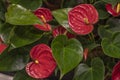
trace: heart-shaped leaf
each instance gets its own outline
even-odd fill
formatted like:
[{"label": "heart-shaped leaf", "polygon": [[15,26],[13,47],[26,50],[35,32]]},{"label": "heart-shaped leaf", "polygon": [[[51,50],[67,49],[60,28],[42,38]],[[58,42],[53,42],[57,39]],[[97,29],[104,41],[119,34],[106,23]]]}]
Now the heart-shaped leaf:
[{"label": "heart-shaped leaf", "polygon": [[94,58],[91,63],[91,67],[89,67],[85,64],[80,64],[77,68],[75,72],[74,79],[72,80],[104,80],[104,77],[105,69],[103,61],[99,58]]},{"label": "heart-shaped leaf", "polygon": [[[64,7],[73,7],[78,4],[80,3],[76,0],[65,0],[63,6]],[[83,0],[81,0],[81,1],[82,1]]]},{"label": "heart-shaped leaf", "polygon": [[5,3],[1,0],[0,1],[0,20],[5,20],[5,14],[6,10]]},{"label": "heart-shaped leaf", "polygon": [[109,26],[107,25],[102,26],[104,25],[100,25],[98,28],[98,33],[101,38],[111,37],[111,36],[113,32],[108,29]]},{"label": "heart-shaped leaf", "polygon": [[102,48],[105,54],[111,57],[118,58],[120,58],[120,32],[116,32],[118,33],[114,33],[111,38],[103,38],[102,42],[101,45],[102,43]]},{"label": "heart-shaped leaf", "polygon": [[78,40],[74,39],[70,39],[68,40],[66,36],[62,35],[58,36],[52,41],[52,47],[53,55],[56,61],[61,72],[61,77],[62,79],[63,75],[67,73],[71,70],[77,66],[82,59],[83,55],[83,49],[81,44]]},{"label": "heart-shaped leaf", "polygon": [[116,3],[120,2],[120,0],[113,0],[115,1],[111,0],[103,0],[104,2],[109,3],[113,5],[118,4]]},{"label": "heart-shaped leaf", "polygon": [[29,11],[31,10],[28,10],[21,6],[19,5],[13,4],[9,6],[6,15],[5,13],[6,21],[7,22],[14,25],[32,25],[38,23],[38,24],[42,24],[43,23],[39,20],[41,19],[39,19],[31,12]]},{"label": "heart-shaped leaf", "polygon": [[[40,31],[36,29],[32,26],[27,26],[29,27],[18,27],[14,30],[14,34],[11,38],[11,42],[15,47],[19,47],[27,45],[32,43],[40,39],[43,33],[43,32]],[[22,34],[24,35],[21,35]]]},{"label": "heart-shaped leaf", "polygon": [[61,9],[53,11],[52,13],[55,18],[59,23],[61,25],[65,28],[68,29],[69,28],[68,19],[68,11],[72,8],[64,8],[66,9]]},{"label": "heart-shaped leaf", "polygon": [[29,76],[28,76],[25,70],[20,70],[22,71],[18,71],[15,75],[13,80],[37,80],[33,78]]},{"label": "heart-shaped leaf", "polygon": [[6,43],[10,43],[11,44],[15,47],[18,48],[16,47],[21,47],[32,43],[40,39],[43,33],[43,32],[40,31],[36,29],[32,26],[15,26],[8,24],[3,25],[0,29],[0,32],[3,37],[3,38]]},{"label": "heart-shaped leaf", "polygon": [[110,30],[112,32],[120,32],[120,19],[115,18],[111,18],[107,21],[107,25],[109,25],[108,30]]},{"label": "heart-shaped leaf", "polygon": [[101,38],[103,38],[107,37],[108,38],[112,36],[112,34],[114,34],[116,32],[120,32],[120,19],[115,18],[112,18],[108,19],[108,20],[106,24],[108,25],[100,25],[98,29],[98,33]]},{"label": "heart-shaped leaf", "polygon": [[96,1],[94,4],[95,8],[96,7],[99,14],[99,19],[105,19],[109,17],[109,13],[106,11],[105,6],[106,3],[102,1]]},{"label": "heart-shaped leaf", "polygon": [[0,29],[0,33],[4,42],[7,43],[9,43],[10,39],[11,35],[12,36],[14,32],[13,28],[14,29],[13,25],[1,23]]},{"label": "heart-shaped leaf", "polygon": [[22,6],[28,9],[34,10],[41,6],[42,4],[42,0],[10,0],[12,3],[21,5]]},{"label": "heart-shaped leaf", "polygon": [[4,51],[0,56],[0,71],[15,71],[23,69],[29,60],[29,58],[28,51],[26,49],[22,48],[18,48],[18,49],[11,50],[10,52]]}]

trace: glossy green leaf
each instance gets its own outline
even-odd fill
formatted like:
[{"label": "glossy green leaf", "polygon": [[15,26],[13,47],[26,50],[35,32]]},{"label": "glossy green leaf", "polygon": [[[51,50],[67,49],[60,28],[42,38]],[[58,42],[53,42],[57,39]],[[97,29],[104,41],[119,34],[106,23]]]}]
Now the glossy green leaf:
[{"label": "glossy green leaf", "polygon": [[42,0],[9,0],[12,2],[10,3],[18,4],[28,9],[34,10],[40,7],[41,7],[42,3]]},{"label": "glossy green leaf", "polygon": [[0,20],[0,34],[1,32],[1,27],[2,27],[4,23],[3,24],[2,20]]},{"label": "glossy green leaf", "polygon": [[23,27],[19,26],[13,26],[8,24],[4,24],[6,25],[2,26],[2,28],[0,28],[1,34],[2,35],[5,42],[8,43],[12,44],[15,48],[17,47],[21,47],[32,43],[40,39],[43,33],[42,31],[36,29],[32,26],[21,26]]},{"label": "glossy green leaf", "polygon": [[108,12],[106,10],[105,5],[106,3],[102,1],[98,1],[94,3],[94,5],[96,8],[99,14],[99,19],[105,19],[109,17],[110,16]]},{"label": "glossy green leaf", "polygon": [[[14,47],[19,47],[30,44],[36,41],[41,38],[41,37],[43,33],[43,32],[40,31],[36,29],[35,30],[33,26],[30,27],[18,27],[14,30],[14,34],[11,38],[11,41],[12,45],[16,46]],[[22,34],[24,35],[21,35]]]},{"label": "glossy green leaf", "polygon": [[120,58],[120,32],[116,32],[118,33],[114,33],[111,38],[103,38],[102,42],[101,45],[102,43],[102,48],[105,54],[111,57],[118,58]]},{"label": "glossy green leaf", "polygon": [[43,23],[39,20],[41,19],[39,19],[29,10],[28,10],[21,6],[19,5],[13,4],[9,6],[6,15],[5,13],[6,21],[7,22],[14,25],[32,25],[37,23],[41,24]]},{"label": "glossy green leaf", "polygon": [[109,3],[113,5],[116,5],[119,1],[120,3],[120,0],[113,0],[115,1],[111,0],[103,0],[104,2]]},{"label": "glossy green leaf", "polygon": [[0,34],[1,34],[3,39],[5,43],[10,43],[10,39],[14,32],[13,27],[14,29],[14,26],[9,24],[6,24],[2,23],[2,25],[0,27]]},{"label": "glossy green leaf", "polygon": [[116,32],[120,32],[120,19],[114,18],[110,18],[110,20],[109,18],[106,24],[107,25],[100,25],[98,29],[98,33],[101,38],[109,37],[113,36],[111,35],[114,34]]},{"label": "glossy green leaf", "polygon": [[61,25],[65,28],[68,29],[69,28],[68,19],[68,11],[72,8],[64,8],[66,9],[61,9],[53,11],[52,13],[53,15],[60,25]]},{"label": "glossy green leaf", "polygon": [[98,33],[101,38],[106,38],[109,37],[107,38],[111,37],[113,32],[111,32],[108,28],[110,27],[107,25],[102,25],[98,27]]},{"label": "glossy green leaf", "polygon": [[0,20],[4,20],[3,21],[5,20],[5,16],[6,8],[5,3],[1,0],[0,1]]},{"label": "glossy green leaf", "polygon": [[[77,0],[65,0],[63,6],[64,7],[73,7],[78,4],[79,4]],[[81,0],[81,1],[82,1],[83,0]]]},{"label": "glossy green leaf", "polygon": [[62,35],[61,35],[57,37],[52,41],[52,46],[51,44],[52,47],[53,55],[56,61],[61,72],[61,79],[62,77],[62,76],[70,71],[77,66],[82,59],[83,55],[83,49],[81,44],[78,40],[74,39],[70,39],[68,40],[66,36]]},{"label": "glossy green leaf", "polygon": [[27,74],[25,70],[20,70],[22,71],[18,71],[15,75],[13,80],[37,80],[33,78],[32,78]]},{"label": "glossy green leaf", "polygon": [[101,9],[98,9],[99,17],[99,19],[105,19],[109,17],[110,15],[105,11]]},{"label": "glossy green leaf", "polygon": [[0,71],[15,71],[23,69],[28,62],[29,60],[29,55],[28,54],[29,52],[23,48],[18,48],[20,49],[16,49],[9,51],[11,52],[6,52],[6,51],[1,54],[0,57]]},{"label": "glossy green leaf", "polygon": [[50,38],[51,34],[47,33],[44,33],[43,37],[42,35],[41,38],[31,44],[30,44],[24,47],[27,47],[28,50],[30,50],[34,47],[32,46],[35,46],[39,44],[44,44],[42,43],[49,45],[51,40],[51,36]]},{"label": "glossy green leaf", "polygon": [[120,19],[115,18],[111,18],[107,21],[107,25],[109,25],[108,31],[109,30],[113,32],[120,32]]},{"label": "glossy green leaf", "polygon": [[94,58],[93,60],[92,58],[91,67],[89,67],[85,64],[81,64],[76,68],[74,78],[73,80],[104,80],[104,77],[105,69],[103,61],[99,58]]}]

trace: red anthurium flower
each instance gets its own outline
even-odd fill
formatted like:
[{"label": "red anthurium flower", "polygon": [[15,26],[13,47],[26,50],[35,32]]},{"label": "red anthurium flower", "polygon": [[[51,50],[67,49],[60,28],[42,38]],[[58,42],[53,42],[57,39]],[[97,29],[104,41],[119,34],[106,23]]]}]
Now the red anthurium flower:
[{"label": "red anthurium flower", "polygon": [[54,37],[58,36],[59,35],[64,34],[68,36],[68,38],[74,38],[75,36],[75,35],[69,32],[64,28],[61,26],[57,26],[59,27],[54,28],[52,32]]},{"label": "red anthurium flower", "polygon": [[89,49],[87,48],[85,48],[84,51],[83,56],[84,54],[84,59],[86,62],[88,55]]},{"label": "red anthurium flower", "polygon": [[31,49],[30,53],[31,59],[32,57],[33,62],[28,63],[26,67],[26,71],[28,74],[29,75],[34,78],[45,78],[50,76],[56,67],[56,63],[54,59],[53,60],[52,51],[46,44],[39,44],[35,46]]},{"label": "red anthurium flower", "polygon": [[35,15],[39,18],[40,18],[40,20],[44,23],[42,24],[35,24],[34,26],[38,29],[45,31],[50,31],[51,29],[51,27],[47,22],[51,21],[53,19],[52,16],[51,11],[49,9],[45,8],[40,8],[35,11],[34,12]]},{"label": "red anthurium flower", "polygon": [[7,47],[8,46],[2,43],[0,43],[0,55]]},{"label": "red anthurium flower", "polygon": [[120,60],[114,67],[112,73],[112,80],[120,80]]},{"label": "red anthurium flower", "polygon": [[106,4],[106,8],[109,13],[115,17],[120,15],[120,4],[119,2],[116,6],[112,7],[112,4]]},{"label": "red anthurium flower", "polygon": [[7,45],[3,43],[1,37],[0,39],[0,55],[7,47]]},{"label": "red anthurium flower", "polygon": [[69,11],[68,16],[68,21],[71,29],[76,33],[81,35],[85,35],[90,33],[91,31],[92,33],[93,28],[93,24],[95,24],[98,20],[98,13],[94,6],[90,4],[81,4],[75,7],[71,10]]},{"label": "red anthurium flower", "polygon": [[120,60],[114,67],[112,73],[112,80],[120,80]]}]

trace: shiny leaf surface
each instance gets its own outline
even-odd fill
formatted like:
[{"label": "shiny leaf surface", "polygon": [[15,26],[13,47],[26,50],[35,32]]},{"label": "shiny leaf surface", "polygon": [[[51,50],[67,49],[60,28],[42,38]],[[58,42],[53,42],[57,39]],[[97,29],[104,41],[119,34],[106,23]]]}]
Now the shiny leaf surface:
[{"label": "shiny leaf surface", "polygon": [[66,9],[61,9],[53,11],[52,13],[55,18],[59,23],[61,25],[65,28],[68,29],[69,28],[68,21],[68,11],[72,8],[64,8]]},{"label": "shiny leaf surface", "polygon": [[91,67],[89,67],[85,64],[80,64],[77,68],[75,72],[74,79],[72,80],[104,80],[104,77],[105,69],[103,61],[99,58],[94,58],[91,63]]},{"label": "shiny leaf surface", "polygon": [[18,4],[28,9],[34,10],[38,8],[39,6],[40,8],[42,4],[42,0],[9,0],[12,2],[10,3],[17,4]]},{"label": "shiny leaf surface", "polygon": [[40,31],[36,29],[32,26],[15,26],[8,24],[3,25],[0,29],[1,35],[3,36],[3,40],[7,43],[11,44],[15,47],[21,47],[32,43],[40,39],[43,33],[43,32]]},{"label": "shiny leaf surface", "polygon": [[120,58],[120,32],[116,32],[118,33],[114,33],[111,38],[103,38],[101,45],[102,45],[102,48],[105,54],[111,57],[118,58]]},{"label": "shiny leaf surface", "polygon": [[105,19],[109,17],[110,16],[108,12],[106,11],[105,6],[106,3],[103,1],[98,1],[94,3],[94,5],[96,8],[99,14],[99,19]]},{"label": "shiny leaf surface", "polygon": [[15,75],[13,80],[37,80],[33,78],[32,78],[29,76],[27,74],[25,70],[20,70],[22,71],[18,71]]},{"label": "shiny leaf surface", "polygon": [[42,24],[43,23],[39,20],[41,19],[39,19],[31,12],[29,11],[31,10],[28,10],[25,8],[19,5],[13,4],[9,6],[7,10],[7,13],[5,15],[6,19],[6,23],[7,22],[14,25],[32,25],[38,23]]},{"label": "shiny leaf surface", "polygon": [[0,71],[15,71],[23,69],[29,60],[28,51],[26,49],[22,48],[20,48],[12,50],[9,52],[6,51],[4,52],[0,55],[0,65],[1,63],[0,67]]},{"label": "shiny leaf surface", "polygon": [[52,47],[53,55],[56,61],[61,72],[61,77],[63,77],[63,75],[67,73],[77,66],[82,59],[83,55],[83,49],[81,44],[78,40],[74,39],[67,39],[67,37],[63,35],[59,35],[61,36],[57,36],[52,42],[52,46],[51,44]]},{"label": "shiny leaf surface", "polygon": [[1,0],[0,1],[0,20],[4,20],[3,21],[5,20],[5,16],[6,8],[5,3]]}]

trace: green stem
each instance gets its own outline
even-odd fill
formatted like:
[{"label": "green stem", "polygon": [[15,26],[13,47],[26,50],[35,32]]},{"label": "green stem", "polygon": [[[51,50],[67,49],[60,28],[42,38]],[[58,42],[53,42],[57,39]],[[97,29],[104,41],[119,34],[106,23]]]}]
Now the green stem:
[{"label": "green stem", "polygon": [[67,35],[67,31],[68,33],[67,29],[64,33],[64,35]]},{"label": "green stem", "polygon": [[91,41],[94,41],[92,42],[96,43],[95,40],[94,35],[95,34],[92,33],[88,34],[88,35]]},{"label": "green stem", "polygon": [[107,78],[111,76],[111,73],[108,72],[105,76],[104,79],[107,80],[109,80]]},{"label": "green stem", "polygon": [[90,39],[91,41],[92,39],[92,38],[90,34],[88,34],[88,35]]},{"label": "green stem", "polygon": [[92,37],[92,40],[95,42],[94,34],[92,33],[90,33]]},{"label": "green stem", "polygon": [[63,76],[61,73],[59,80],[62,80]]}]

